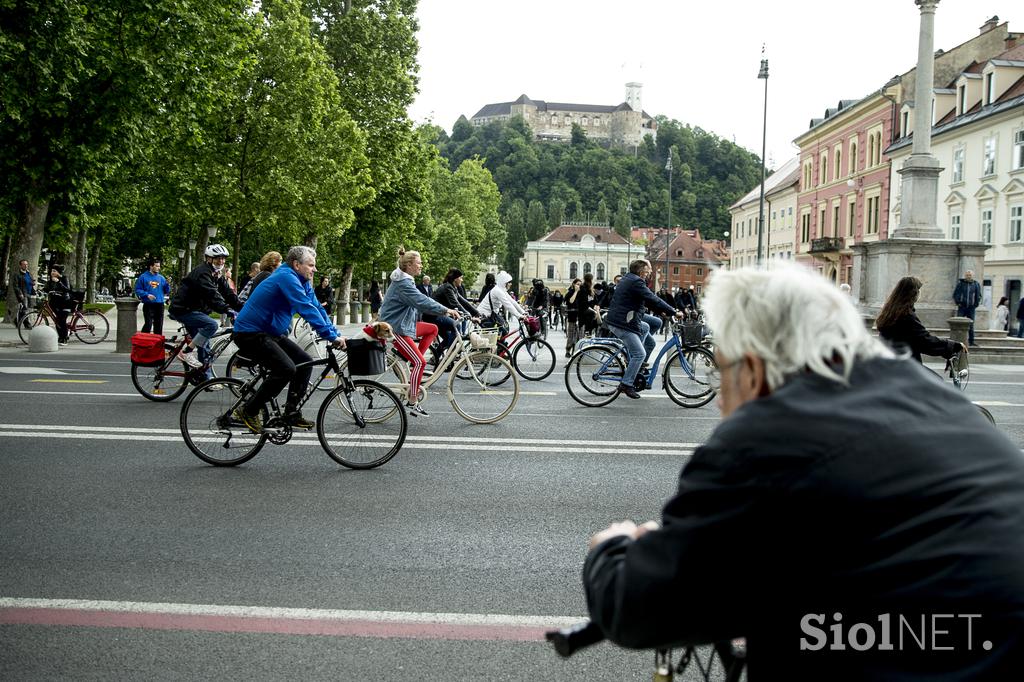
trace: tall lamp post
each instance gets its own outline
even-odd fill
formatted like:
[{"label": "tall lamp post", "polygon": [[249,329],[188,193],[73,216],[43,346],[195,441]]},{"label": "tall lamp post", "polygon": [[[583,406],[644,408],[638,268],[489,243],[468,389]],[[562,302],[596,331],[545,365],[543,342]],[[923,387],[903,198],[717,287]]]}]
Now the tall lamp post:
[{"label": "tall lamp post", "polygon": [[178,263],[178,277],[179,281],[184,278],[184,275],[188,273],[181,272],[184,264],[185,249],[178,248],[177,252],[179,260]]},{"label": "tall lamp post", "polygon": [[189,245],[189,250],[187,255],[186,266],[186,274],[191,272],[191,267],[193,255],[197,246],[198,241],[195,239],[190,239],[188,243]]},{"label": "tall lamp post", "polygon": [[632,227],[631,212],[632,214],[631,200],[628,200],[626,209],[628,218],[627,253],[627,272],[631,262],[631,247]]},{"label": "tall lamp post", "polygon": [[664,288],[668,289],[669,275],[669,254],[670,238],[672,222],[672,176],[673,168],[671,154],[671,150],[669,150],[667,163],[665,167],[668,172],[668,220],[666,228],[665,259],[665,281]]},{"label": "tall lamp post", "polygon": [[[768,59],[762,58],[759,72],[757,77],[764,80],[765,84],[762,141],[762,154],[761,158],[762,166],[762,171],[760,187],[759,214],[757,249],[757,256],[756,260],[759,266],[763,261],[762,253],[762,246],[764,227],[764,206],[765,190],[766,162],[765,158],[766,152],[766,131],[767,109],[767,90],[769,73],[768,70]],[[762,49],[762,57],[764,54],[764,46]]]}]

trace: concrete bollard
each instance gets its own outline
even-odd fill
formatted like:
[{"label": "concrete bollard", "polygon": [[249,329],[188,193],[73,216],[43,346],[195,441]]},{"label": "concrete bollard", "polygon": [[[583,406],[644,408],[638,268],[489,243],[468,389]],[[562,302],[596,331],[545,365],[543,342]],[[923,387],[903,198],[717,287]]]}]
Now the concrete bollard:
[{"label": "concrete bollard", "polygon": [[29,339],[29,352],[35,353],[54,352],[58,351],[58,335],[55,328],[44,324],[40,324],[29,331],[28,335]]},{"label": "concrete bollard", "polygon": [[950,329],[950,339],[959,343],[967,344],[969,332],[969,328],[972,322],[971,318],[954,316],[947,319],[947,323]]},{"label": "concrete bollard", "polygon": [[361,303],[362,317],[362,323],[369,324],[372,320],[371,307],[369,301],[364,301]]},{"label": "concrete bollard", "polygon": [[359,305],[357,301],[352,301],[349,305],[350,310],[349,323],[356,324],[360,322],[360,309]]},{"label": "concrete bollard", "polygon": [[131,353],[131,337],[138,331],[137,324],[137,309],[141,302],[136,298],[117,298],[115,302],[117,310],[117,328],[115,353]]}]

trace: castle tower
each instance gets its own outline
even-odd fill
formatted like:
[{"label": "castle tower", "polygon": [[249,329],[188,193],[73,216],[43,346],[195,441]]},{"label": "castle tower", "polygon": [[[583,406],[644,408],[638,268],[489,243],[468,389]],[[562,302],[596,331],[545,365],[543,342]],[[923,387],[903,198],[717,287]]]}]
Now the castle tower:
[{"label": "castle tower", "polygon": [[642,112],[641,92],[642,88],[642,83],[638,82],[628,82],[626,85],[626,95],[625,100],[634,112]]}]

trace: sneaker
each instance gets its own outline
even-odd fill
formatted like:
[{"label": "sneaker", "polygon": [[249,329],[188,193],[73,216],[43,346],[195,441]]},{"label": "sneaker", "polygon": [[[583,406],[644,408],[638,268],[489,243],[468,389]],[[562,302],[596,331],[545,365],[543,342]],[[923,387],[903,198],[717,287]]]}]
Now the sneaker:
[{"label": "sneaker", "polygon": [[221,391],[225,389],[225,385],[221,383],[220,383],[209,386],[206,390],[211,391]]},{"label": "sneaker", "polygon": [[632,399],[638,399],[641,397],[637,391],[633,387],[626,384],[620,383],[618,388],[618,392],[624,394],[628,397]]},{"label": "sneaker", "polygon": [[315,428],[315,423],[308,420],[303,417],[300,411],[293,412],[288,412],[284,415],[283,419],[285,423],[294,428],[308,430]]},{"label": "sneaker", "polygon": [[410,416],[417,417],[428,417],[429,415],[422,407],[417,404],[406,403],[406,408],[407,412]]},{"label": "sneaker", "polygon": [[252,433],[261,433],[263,427],[261,415],[249,415],[241,407],[235,411],[233,417],[246,426]]},{"label": "sneaker", "polygon": [[193,368],[198,368],[202,366],[202,362],[198,358],[198,354],[196,350],[194,350],[187,352],[179,352],[178,359]]}]

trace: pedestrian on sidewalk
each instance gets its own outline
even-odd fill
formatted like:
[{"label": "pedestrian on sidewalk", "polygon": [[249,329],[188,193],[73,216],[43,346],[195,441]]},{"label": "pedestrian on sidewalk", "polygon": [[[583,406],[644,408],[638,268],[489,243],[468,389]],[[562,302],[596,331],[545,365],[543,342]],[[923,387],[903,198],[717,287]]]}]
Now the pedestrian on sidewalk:
[{"label": "pedestrian on sidewalk", "polygon": [[992,320],[990,323],[990,330],[1004,331],[1008,331],[1009,307],[1009,300],[1007,296],[1002,296],[998,303]]},{"label": "pedestrian on sidewalk", "polygon": [[969,330],[968,345],[972,346],[976,345],[974,325],[976,310],[982,299],[981,287],[974,277],[973,271],[967,270],[964,274],[964,278],[960,279],[953,293],[953,300],[958,305],[957,316],[971,318]]},{"label": "pedestrian on sidewalk", "polygon": [[161,259],[151,257],[147,262],[147,269],[137,277],[134,290],[136,295],[142,303],[144,322],[141,332],[146,333],[162,334],[165,303],[170,294],[170,287],[165,277],[160,273],[162,265]]},{"label": "pedestrian on sidewalk", "polygon": [[1017,322],[1017,338],[1024,338],[1024,298],[1021,298],[1018,304],[1018,309],[1016,314]]},{"label": "pedestrian on sidewalk", "polygon": [[67,319],[70,314],[73,305],[70,286],[66,277],[62,273],[63,266],[54,266],[50,271],[50,278],[44,289],[48,297],[48,302],[54,314],[58,335],[58,341],[61,346],[67,345],[69,334]]}]

